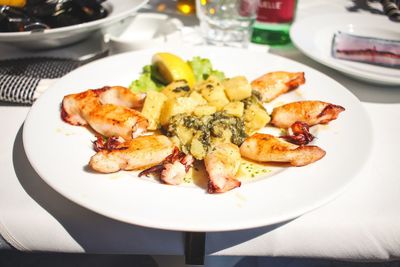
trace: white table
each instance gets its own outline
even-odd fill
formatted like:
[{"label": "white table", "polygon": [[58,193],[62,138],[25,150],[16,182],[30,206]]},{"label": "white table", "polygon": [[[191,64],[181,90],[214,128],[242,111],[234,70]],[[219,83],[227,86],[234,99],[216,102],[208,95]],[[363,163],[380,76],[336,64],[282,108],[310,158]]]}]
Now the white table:
[{"label": "white table", "polygon": [[[293,47],[280,48],[269,51],[299,61],[323,72],[340,82],[357,96],[362,102],[373,123],[373,151],[369,161],[355,182],[339,197],[326,205],[288,222],[277,225],[243,231],[215,233],[206,233],[206,255],[243,256],[272,256],[318,258],[357,261],[383,261],[400,259],[400,176],[398,172],[400,144],[397,139],[400,128],[400,88],[366,84],[352,79],[308,59]],[[91,253],[119,253],[165,255],[184,255],[184,233],[146,228],[123,223],[104,217],[77,205],[57,193],[44,182],[34,171],[27,160],[22,143],[22,125],[30,107],[12,105],[1,103],[0,108],[0,118],[2,129],[0,144],[0,234],[15,248],[26,251],[80,252]],[[353,5],[351,1],[328,1],[304,0],[299,2],[299,18],[318,12],[346,12],[345,7]],[[14,53],[19,51],[9,48],[0,49],[0,57],[5,57],[10,51]],[[87,52],[79,47],[70,51],[78,53]]]}]

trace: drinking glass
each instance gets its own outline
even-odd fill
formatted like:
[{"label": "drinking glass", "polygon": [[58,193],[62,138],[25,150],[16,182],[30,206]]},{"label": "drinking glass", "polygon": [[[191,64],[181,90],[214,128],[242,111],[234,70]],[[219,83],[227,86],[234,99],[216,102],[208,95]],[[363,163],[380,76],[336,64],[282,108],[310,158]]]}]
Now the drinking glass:
[{"label": "drinking glass", "polygon": [[252,30],[252,26],[256,18],[256,13],[258,0],[196,0],[196,12],[200,22],[200,27],[203,37],[208,44],[219,46],[228,46],[246,48],[251,37]]}]

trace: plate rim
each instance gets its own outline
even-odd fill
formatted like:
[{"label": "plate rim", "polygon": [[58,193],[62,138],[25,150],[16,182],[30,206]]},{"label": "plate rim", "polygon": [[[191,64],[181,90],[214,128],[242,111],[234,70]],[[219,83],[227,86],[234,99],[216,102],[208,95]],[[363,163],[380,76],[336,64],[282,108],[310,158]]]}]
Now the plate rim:
[{"label": "plate rim", "polygon": [[[339,22],[341,17],[346,20],[350,20],[355,18],[362,19],[366,18],[371,19],[382,21],[389,23],[395,23],[389,21],[386,16],[375,14],[364,14],[334,13],[325,14],[312,16],[297,20],[295,20],[290,29],[290,36],[294,46],[298,49],[304,54],[308,57],[330,68],[338,71],[347,76],[349,76],[359,80],[367,80],[375,84],[383,85],[394,86],[400,85],[400,78],[392,77],[388,77],[380,78],[380,75],[367,73],[365,74],[361,71],[354,70],[353,68],[345,66],[346,65],[332,63],[331,61],[327,60],[318,53],[314,53],[306,49],[303,42],[304,38],[301,38],[302,31],[301,28],[305,24],[309,24],[310,22],[325,21],[339,20]],[[322,24],[316,23],[312,23],[315,25],[320,25]],[[312,30],[314,31],[309,31],[314,33],[316,29]]]},{"label": "plate rim", "polygon": [[[263,219],[252,223],[245,222],[241,224],[234,224],[223,227],[207,227],[201,226],[195,227],[188,225],[187,227],[168,225],[161,228],[159,223],[155,223],[139,221],[133,222],[120,217],[110,216],[110,213],[106,213],[99,209],[81,201],[63,191],[49,179],[44,177],[40,169],[34,164],[31,153],[29,148],[25,147],[30,143],[28,133],[32,123],[29,119],[35,111],[35,107],[39,105],[45,98],[40,97],[30,110],[24,124],[23,135],[23,142],[26,154],[34,169],[45,182],[59,193],[74,202],[99,214],[124,222],[141,226],[167,230],[184,231],[207,232],[241,230],[260,227],[290,220],[327,203],[334,199],[347,189],[350,184],[354,181],[357,175],[361,170],[368,158],[370,153],[366,156],[361,167],[356,170],[351,179],[348,179],[346,183],[338,190],[326,197],[314,202],[314,204],[292,212],[289,216],[286,214],[280,217],[273,217],[268,220]],[[296,64],[299,64],[318,73],[332,82],[337,86],[339,86],[346,91],[359,102],[359,100],[349,91],[342,85],[333,79],[317,70],[302,63],[296,62]],[[100,61],[110,60],[110,58],[126,56],[126,54],[131,54],[142,53],[149,51],[157,50],[159,48],[152,48],[144,50],[125,53],[99,60]],[[369,129],[368,134],[372,137],[372,127],[366,112],[364,106],[359,103],[362,110],[369,123],[365,126]],[[279,56],[267,53],[266,56],[271,57],[289,62],[294,62],[296,61]],[[42,95],[50,95],[52,90],[53,91],[57,90],[57,85],[62,82],[58,81]],[[73,71],[74,72],[79,72],[81,68],[88,68],[99,63],[93,62]],[[264,54],[260,52],[247,50],[249,53]],[[61,79],[66,80],[70,75],[69,73],[66,77]],[[367,150],[370,152],[372,145],[370,145]],[[211,48],[207,46],[202,46],[206,48]],[[189,47],[194,48],[190,46],[185,46],[185,48]],[[181,45],[178,49],[182,49]],[[232,50],[236,48],[228,48]]]}]

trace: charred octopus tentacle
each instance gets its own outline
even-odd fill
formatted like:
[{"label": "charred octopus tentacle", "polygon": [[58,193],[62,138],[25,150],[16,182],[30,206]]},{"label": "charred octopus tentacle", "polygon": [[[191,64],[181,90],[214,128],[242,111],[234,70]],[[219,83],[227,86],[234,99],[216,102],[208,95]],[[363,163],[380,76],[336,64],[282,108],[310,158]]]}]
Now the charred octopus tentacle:
[{"label": "charred octopus tentacle", "polygon": [[139,173],[139,177],[144,175],[147,176],[151,174],[155,174],[155,175],[159,176],[161,181],[167,184],[176,185],[182,183],[183,179],[185,175],[193,165],[194,160],[192,156],[179,151],[179,150],[176,146],[173,151],[169,156],[164,159],[164,161],[157,165],[149,168]]},{"label": "charred octopus tentacle", "polygon": [[291,128],[292,134],[285,135],[281,136],[280,137],[291,143],[298,145],[306,145],[314,140],[315,137],[310,133],[309,129],[309,125],[303,122],[298,121],[291,125]]}]

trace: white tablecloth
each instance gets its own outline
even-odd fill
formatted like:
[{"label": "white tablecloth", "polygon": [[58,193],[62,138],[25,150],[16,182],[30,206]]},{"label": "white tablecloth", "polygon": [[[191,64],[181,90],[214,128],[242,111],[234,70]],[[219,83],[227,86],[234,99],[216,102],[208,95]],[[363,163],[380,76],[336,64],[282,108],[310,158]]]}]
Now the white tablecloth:
[{"label": "white tablecloth", "polygon": [[[400,258],[400,177],[398,173],[400,144],[397,140],[400,127],[400,88],[365,84],[342,75],[308,59],[291,46],[269,51],[300,61],[332,76],[359,97],[372,121],[374,137],[372,155],[356,181],[341,195],[335,200],[326,205],[289,222],[273,226],[243,231],[216,233],[208,233],[206,241],[206,255],[249,255],[303,257],[357,260],[384,260]],[[2,127],[0,142],[0,232],[7,241],[20,250],[102,253],[128,253],[139,254],[184,255],[184,233],[145,228],[123,223],[104,217],[77,205],[55,192],[34,171],[27,160],[22,143],[22,125],[29,108],[2,104],[0,108],[0,119]],[[303,16],[326,9],[339,12],[346,6],[351,5],[351,1],[327,1],[305,0],[299,2],[299,12]]]},{"label": "white tablecloth", "polygon": [[[351,260],[383,260],[400,258],[400,179],[398,171],[400,161],[398,155],[400,145],[396,140],[400,127],[396,122],[400,121],[400,104],[364,104],[373,123],[373,144],[372,155],[364,168],[349,189],[335,200],[326,205],[287,223],[272,227],[268,227],[251,230],[225,233],[213,233],[207,235],[207,254],[228,255],[262,255],[325,258],[331,258]],[[356,153],[349,148],[349,153]]]}]

